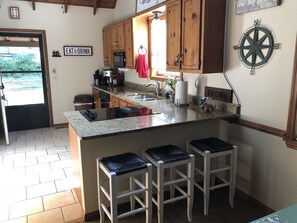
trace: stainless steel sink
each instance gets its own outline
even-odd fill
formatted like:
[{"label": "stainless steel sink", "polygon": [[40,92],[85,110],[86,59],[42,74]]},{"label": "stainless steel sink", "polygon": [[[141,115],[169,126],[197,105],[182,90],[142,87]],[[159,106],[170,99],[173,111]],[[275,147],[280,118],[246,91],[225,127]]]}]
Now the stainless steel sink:
[{"label": "stainless steel sink", "polygon": [[151,101],[159,99],[155,96],[147,93],[135,93],[133,94],[127,94],[126,96],[127,98],[139,101]]}]

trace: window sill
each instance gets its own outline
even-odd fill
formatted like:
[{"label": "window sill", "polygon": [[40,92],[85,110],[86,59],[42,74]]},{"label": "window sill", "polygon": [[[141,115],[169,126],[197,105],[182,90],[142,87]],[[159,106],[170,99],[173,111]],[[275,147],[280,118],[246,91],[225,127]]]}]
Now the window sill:
[{"label": "window sill", "polygon": [[292,149],[297,150],[297,141],[288,139],[285,139],[286,145],[287,147]]}]

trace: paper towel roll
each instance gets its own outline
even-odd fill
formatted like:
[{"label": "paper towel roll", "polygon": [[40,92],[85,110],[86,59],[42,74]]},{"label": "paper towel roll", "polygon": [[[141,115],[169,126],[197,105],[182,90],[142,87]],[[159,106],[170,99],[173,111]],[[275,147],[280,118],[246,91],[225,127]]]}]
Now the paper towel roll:
[{"label": "paper towel roll", "polygon": [[184,105],[188,104],[187,100],[188,92],[188,83],[189,82],[185,81],[178,80],[176,84],[175,97],[175,105],[180,106],[180,105]]}]

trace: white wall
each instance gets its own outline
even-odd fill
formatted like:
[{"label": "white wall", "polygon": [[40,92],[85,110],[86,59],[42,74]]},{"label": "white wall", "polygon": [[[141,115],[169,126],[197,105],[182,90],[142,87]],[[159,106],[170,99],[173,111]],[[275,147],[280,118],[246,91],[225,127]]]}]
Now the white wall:
[{"label": "white wall", "polygon": [[[297,27],[297,1],[291,0],[283,0],[281,6],[271,8],[239,15],[235,15],[235,6],[236,0],[229,0],[228,5],[228,18],[226,56],[226,73],[239,96],[242,103],[241,118],[285,130],[286,126],[290,93],[295,43]],[[284,141],[281,138],[232,124],[221,121],[221,137],[239,145],[238,187],[242,190],[269,207],[276,210],[297,202],[297,171],[296,167],[297,159],[297,151],[286,148]],[[254,76],[249,75],[250,70],[241,63],[238,56],[238,52],[231,47],[239,43],[240,38],[244,31],[251,27],[256,19],[262,19],[262,24],[271,28],[276,38],[276,42],[282,44],[281,49],[276,50],[269,63],[257,70]],[[222,74],[204,74],[201,78],[201,87],[200,91],[202,92],[205,85],[217,87],[229,88],[227,83],[224,79]],[[193,86],[198,74],[184,74],[185,80],[189,81],[189,94],[196,95],[197,89]],[[126,80],[139,83],[143,83],[144,80],[138,78],[134,70],[126,73]],[[127,11],[125,4],[130,2],[130,0],[121,0],[121,9],[117,8],[117,12]],[[130,7],[131,14],[135,9],[135,7]]]},{"label": "white wall", "polygon": [[[0,17],[0,28],[29,29],[33,29],[46,30],[50,75],[51,89],[53,110],[54,124],[63,123],[67,122],[63,114],[64,111],[74,110],[73,101],[73,97],[78,94],[87,93],[91,93],[91,87],[90,87],[92,76],[95,70],[103,68],[102,31],[102,27],[112,22],[114,9],[98,9],[95,17],[93,14],[93,9],[89,7],[68,6],[68,12],[64,15],[61,5],[53,4],[36,3],[36,11],[32,10],[32,3],[24,1],[6,0],[1,0]],[[67,57],[63,55],[63,45],[84,45],[93,47],[93,56],[69,56]],[[18,6],[20,10],[20,20],[15,20],[9,19],[8,10],[8,6]],[[52,58],[51,54],[53,50],[59,50],[62,55],[60,58]],[[52,74],[52,68],[56,68],[57,74]]]}]

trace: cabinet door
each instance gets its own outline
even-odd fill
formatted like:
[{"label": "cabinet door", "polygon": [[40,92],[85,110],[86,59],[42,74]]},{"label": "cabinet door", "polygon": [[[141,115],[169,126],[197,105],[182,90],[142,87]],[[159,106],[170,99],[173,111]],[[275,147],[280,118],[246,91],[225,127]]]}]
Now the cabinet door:
[{"label": "cabinet door", "polygon": [[125,42],[124,35],[124,30],[123,23],[119,23],[121,24],[116,25],[117,29],[117,48],[123,50],[125,49],[125,44],[124,40]]},{"label": "cabinet door", "polygon": [[111,30],[108,28],[104,29],[103,30],[103,45],[104,61],[104,65],[107,66],[112,66],[112,58],[111,54],[112,56],[111,49]]},{"label": "cabinet door", "polygon": [[180,65],[179,60],[181,49],[181,4],[179,0],[175,0],[177,1],[170,1],[166,6],[166,11],[167,33],[167,51],[166,56],[167,70],[175,71],[180,69]]},{"label": "cabinet door", "polygon": [[111,96],[110,101],[110,107],[119,107],[119,101],[117,97],[113,96]]},{"label": "cabinet door", "polygon": [[128,105],[128,102],[123,100],[119,99],[119,107],[123,107]]},{"label": "cabinet door", "polygon": [[[201,27],[201,0],[182,0],[182,48],[181,55],[182,59],[181,68],[183,70],[199,70],[200,62],[200,57],[201,31],[200,33]],[[206,58],[211,59],[212,58]]]},{"label": "cabinet door", "polygon": [[125,45],[126,61],[126,67],[129,68],[134,68],[134,63],[133,58],[134,60],[133,43],[133,37],[132,24],[132,20],[129,20],[124,22],[124,32],[125,36],[124,37],[125,41]]},{"label": "cabinet door", "polygon": [[110,35],[111,43],[111,48],[112,50],[116,50],[117,48],[118,43],[117,42],[117,28],[116,26],[112,26],[110,29],[110,33],[111,37]]}]

